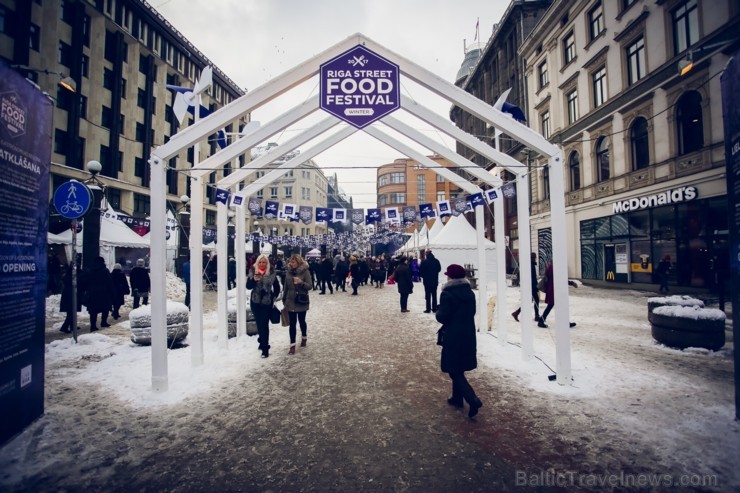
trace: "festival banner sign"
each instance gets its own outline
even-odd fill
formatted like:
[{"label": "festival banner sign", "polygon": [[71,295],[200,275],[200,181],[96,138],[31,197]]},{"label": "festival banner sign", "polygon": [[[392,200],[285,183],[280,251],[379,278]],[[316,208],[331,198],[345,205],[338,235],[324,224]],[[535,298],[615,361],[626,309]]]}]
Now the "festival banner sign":
[{"label": "festival banner sign", "polygon": [[438,201],[437,204],[437,209],[439,213],[439,216],[442,217],[451,215],[451,206],[449,201],[448,200],[444,200],[442,201]]},{"label": "festival banner sign", "polygon": [[360,208],[354,208],[356,209],[351,209],[351,220],[353,224],[358,225],[363,224],[365,219],[364,214],[364,209]]},{"label": "festival banner sign", "polygon": [[224,204],[228,204],[228,202],[231,192],[228,190],[220,189],[216,189],[215,200],[217,202],[223,203]]},{"label": "festival banner sign", "polygon": [[385,209],[386,218],[386,222],[397,223],[401,222],[400,221],[399,212],[397,207],[393,207]]},{"label": "festival banner sign", "polygon": [[345,223],[347,219],[347,213],[345,208],[334,208],[333,211],[332,222],[340,222]]},{"label": "festival banner sign", "polygon": [[423,218],[427,218],[434,217],[434,212],[433,207],[431,203],[426,203],[428,204],[421,204],[419,207],[419,213],[422,219]]},{"label": "festival banner sign", "polygon": [[45,313],[47,278],[47,249],[49,190],[49,165],[51,158],[53,101],[18,73],[0,61],[0,191],[0,214],[4,218],[0,223],[0,270],[2,277],[0,289],[0,407],[2,414],[0,421],[0,445],[17,434],[43,414],[44,409],[45,337]]},{"label": "festival banner sign", "polygon": [[484,202],[483,193],[477,193],[468,196],[467,199],[470,203],[471,204],[471,208],[473,208],[484,205]]},{"label": "festival banner sign", "polygon": [[265,213],[265,217],[269,219],[273,219],[278,217],[278,211],[279,203],[275,201],[266,201]]},{"label": "festival banner sign", "polygon": [[514,198],[516,195],[516,189],[514,183],[505,183],[502,188],[502,192],[505,198],[510,199]]},{"label": "festival banner sign", "polygon": [[463,213],[467,211],[467,199],[459,197],[452,199],[451,203],[452,209],[452,213],[454,216],[458,216]]},{"label": "festival banner sign", "polygon": [[492,189],[489,189],[485,191],[486,202],[487,200],[488,204],[490,204],[495,201],[500,199],[501,197],[501,193],[500,189],[496,188]]},{"label": "festival banner sign", "polygon": [[248,203],[248,209],[251,216],[256,217],[262,217],[262,210],[261,199],[253,197],[250,197]]},{"label": "festival banner sign", "polygon": [[316,222],[328,222],[332,217],[333,212],[331,208],[326,208],[316,207]]},{"label": "festival banner sign", "polygon": [[369,224],[380,222],[381,218],[381,210],[378,208],[372,208],[374,209],[369,209],[368,208],[366,221],[368,225]]},{"label": "festival banner sign", "polygon": [[299,213],[300,220],[306,225],[312,222],[313,218],[313,208],[309,206],[300,206]]},{"label": "festival banner sign", "polygon": [[412,222],[416,221],[417,211],[415,206],[405,206],[404,205],[402,215],[403,213],[403,221],[406,222]]},{"label": "festival banner sign", "polygon": [[400,108],[400,71],[397,65],[361,45],[358,45],[320,66],[320,108],[359,129],[363,128]]}]

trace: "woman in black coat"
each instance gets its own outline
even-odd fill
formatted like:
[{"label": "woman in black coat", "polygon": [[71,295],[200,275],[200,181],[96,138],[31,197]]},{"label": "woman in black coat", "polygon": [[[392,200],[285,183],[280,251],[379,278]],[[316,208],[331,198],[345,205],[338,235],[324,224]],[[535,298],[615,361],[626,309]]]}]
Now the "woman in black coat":
[{"label": "woman in black coat", "polygon": [[100,327],[110,327],[107,318],[112,306],[114,291],[113,282],[110,273],[105,264],[103,257],[97,257],[92,268],[85,277],[85,301],[90,317],[90,332],[98,331],[97,322],[97,314],[101,313],[101,322]]},{"label": "woman in black coat", "polygon": [[463,407],[463,399],[468,402],[469,408],[468,416],[472,418],[477,414],[482,403],[463,373],[477,368],[476,349],[476,332],[475,325],[476,301],[470,285],[465,276],[465,270],[461,265],[451,264],[444,273],[450,280],[443,285],[436,317],[437,321],[443,324],[439,331],[438,344],[442,345],[441,362],[441,370],[449,374],[452,381],[452,395],[448,400],[449,404],[459,408]]},{"label": "woman in black coat", "polygon": [[125,304],[125,295],[129,295],[130,291],[128,280],[122,270],[121,264],[115,263],[111,274],[114,290],[112,304],[113,309],[112,316],[117,321],[120,317],[119,310],[121,306]]},{"label": "woman in black coat", "polygon": [[410,268],[409,268],[406,257],[401,257],[392,275],[397,287],[400,297],[401,312],[406,313],[411,311],[407,309],[408,296],[413,292],[413,285]]}]

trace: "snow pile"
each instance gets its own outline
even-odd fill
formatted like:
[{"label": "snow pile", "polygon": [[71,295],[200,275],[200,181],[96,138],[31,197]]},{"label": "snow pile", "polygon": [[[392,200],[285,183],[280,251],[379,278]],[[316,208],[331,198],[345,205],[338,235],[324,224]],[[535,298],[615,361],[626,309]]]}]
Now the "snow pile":
[{"label": "snow pile", "polygon": [[[189,311],[186,305],[182,303],[174,301],[168,299],[166,307],[167,317],[167,325],[178,323],[187,322],[189,317]],[[132,327],[151,327],[151,305],[143,305],[136,309],[132,310],[129,314],[129,320]]]},{"label": "snow pile", "polygon": [[703,308],[694,304],[693,306],[664,306],[658,307],[653,310],[653,313],[657,315],[678,318],[684,318],[698,320],[725,321],[726,317],[725,313],[718,309],[708,308]]},{"label": "snow pile", "polygon": [[695,306],[700,308],[704,308],[704,302],[700,300],[687,295],[673,295],[666,297],[654,297],[648,298],[648,303],[657,306],[669,305],[674,306]]}]

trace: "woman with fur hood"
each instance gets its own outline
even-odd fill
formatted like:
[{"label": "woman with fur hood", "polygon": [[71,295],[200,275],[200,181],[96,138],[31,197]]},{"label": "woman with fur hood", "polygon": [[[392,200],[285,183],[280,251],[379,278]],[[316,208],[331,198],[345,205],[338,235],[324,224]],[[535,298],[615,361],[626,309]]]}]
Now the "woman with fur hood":
[{"label": "woman with fur hood", "polygon": [[274,302],[280,291],[280,285],[275,272],[271,270],[270,262],[267,256],[263,254],[259,256],[249,272],[246,287],[251,290],[250,301],[250,308],[255,319],[258,332],[258,342],[263,358],[269,357],[269,328],[270,316]]},{"label": "woman with fur hood", "polygon": [[445,274],[449,280],[443,285],[436,317],[437,321],[443,324],[438,333],[438,344],[442,346],[441,361],[441,371],[449,374],[452,381],[452,395],[448,400],[448,404],[461,409],[464,405],[464,400],[468,402],[469,408],[468,416],[472,418],[476,415],[482,404],[472,387],[466,378],[464,372],[474,370],[477,366],[476,351],[476,332],[475,323],[476,303],[475,296],[467,279],[465,270],[461,265],[452,264],[447,267]]},{"label": "woman with fur hood", "polygon": [[283,296],[283,303],[289,314],[289,322],[290,348],[288,354],[292,355],[295,354],[296,337],[296,324],[299,323],[302,335],[301,347],[306,347],[307,343],[307,332],[306,315],[309,308],[309,299],[308,292],[312,284],[311,277],[308,265],[299,254],[295,254],[289,259],[285,280]]}]

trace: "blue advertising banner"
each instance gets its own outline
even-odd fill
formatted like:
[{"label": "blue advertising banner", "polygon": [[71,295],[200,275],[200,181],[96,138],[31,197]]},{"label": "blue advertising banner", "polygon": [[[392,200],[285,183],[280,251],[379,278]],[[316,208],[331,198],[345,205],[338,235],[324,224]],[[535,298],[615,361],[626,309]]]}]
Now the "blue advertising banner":
[{"label": "blue advertising banner", "polygon": [[[726,67],[721,77],[722,101],[724,121],[724,129],[726,164],[727,196],[729,216],[728,220],[730,237],[729,258],[725,261],[729,265],[730,273],[731,299],[733,307],[740,306],[740,203],[739,199],[740,195],[740,100],[737,95],[740,90],[740,50],[736,50]],[[740,419],[740,351],[734,349],[735,411],[736,419]],[[734,341],[740,340],[740,310],[732,310],[733,333]],[[720,304],[724,304],[724,296],[722,295]],[[725,283],[723,278],[720,282]]]},{"label": "blue advertising banner", "polygon": [[393,63],[361,45],[358,45],[320,66],[320,108],[348,123],[358,128],[362,128],[400,108],[400,90],[399,67]]},{"label": "blue advertising banner", "polygon": [[47,270],[46,257],[48,225],[49,177],[53,104],[49,98],[4,63],[0,63],[0,198],[0,269],[0,407],[2,414],[0,421],[0,443],[4,443],[44,413],[44,401],[45,302]]}]

